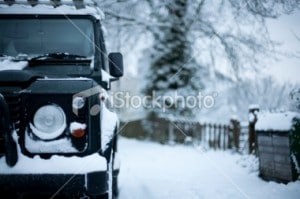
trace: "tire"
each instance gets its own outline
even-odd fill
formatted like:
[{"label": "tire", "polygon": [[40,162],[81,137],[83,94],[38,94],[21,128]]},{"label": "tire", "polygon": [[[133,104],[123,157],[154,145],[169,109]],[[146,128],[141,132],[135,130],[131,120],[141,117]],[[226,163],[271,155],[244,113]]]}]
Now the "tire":
[{"label": "tire", "polygon": [[113,160],[112,171],[112,188],[113,199],[117,199],[119,195],[118,181],[119,167],[118,170],[114,170],[115,163],[116,159],[116,155],[118,150],[118,123],[115,127],[114,133],[113,144],[113,156],[112,162]]},{"label": "tire", "polygon": [[17,163],[18,159],[17,150],[17,146],[13,139],[11,135],[7,135],[5,141],[5,154],[7,166],[8,164],[11,167],[15,165]]},{"label": "tire", "polygon": [[113,199],[117,199],[119,194],[118,183],[118,175],[117,174],[115,175],[113,170],[113,185],[112,183],[113,190],[112,188]]},{"label": "tire", "polygon": [[111,153],[111,154],[109,166],[109,194],[108,199],[117,199],[118,197],[118,177],[117,173],[114,173],[114,160],[115,162],[114,152]]},{"label": "tire", "polygon": [[108,164],[108,175],[109,173],[108,182],[108,199],[114,199],[113,194],[113,168],[114,164],[113,166],[114,161],[113,152],[111,152],[110,161]]}]

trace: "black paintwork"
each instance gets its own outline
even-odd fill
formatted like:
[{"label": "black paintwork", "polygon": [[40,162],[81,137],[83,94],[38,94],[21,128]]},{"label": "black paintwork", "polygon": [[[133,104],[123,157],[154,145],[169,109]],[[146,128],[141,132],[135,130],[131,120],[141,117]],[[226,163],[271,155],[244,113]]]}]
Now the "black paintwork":
[{"label": "black paintwork", "polygon": [[5,154],[6,162],[9,166],[14,166],[18,160],[17,149],[16,143],[14,141],[12,137],[12,129],[13,131],[12,124],[10,118],[9,109],[5,99],[4,98],[0,93],[0,132],[4,133],[3,134],[5,150]]},{"label": "black paintwork", "polygon": [[0,86],[11,86],[9,87],[15,86],[23,88],[25,88],[35,81],[38,77],[42,77],[39,75],[28,71],[12,70],[6,70],[0,72]]},{"label": "black paintwork", "polygon": [[[0,174],[0,188],[1,198],[5,198],[5,194],[9,198],[15,198],[11,195],[14,194],[13,190],[17,190],[24,195],[28,193],[40,193],[47,194],[48,198],[50,198],[60,190],[58,194],[64,196],[74,198],[79,198],[81,194],[86,194],[92,196],[105,194],[108,188],[107,181],[108,177],[107,172],[104,171],[100,172],[93,172],[89,173],[85,176],[85,174],[36,174],[32,175],[26,174],[22,174],[6,175]],[[85,179],[86,177],[88,181],[86,189],[85,187]]]},{"label": "black paintwork", "polygon": [[[44,105],[51,104],[56,104],[62,108],[66,114],[67,126],[72,122],[75,121],[87,124],[87,133],[85,137],[78,139],[72,138],[72,144],[80,151],[77,153],[57,154],[67,156],[83,156],[97,152],[103,155],[109,160],[110,153],[115,146],[116,139],[112,140],[109,148],[104,152],[101,151],[101,140],[100,113],[92,116],[89,111],[91,107],[96,104],[101,105],[97,94],[86,98],[86,104],[84,108],[79,111],[78,115],[74,114],[72,108],[72,98],[76,94],[99,85],[106,89],[108,85],[101,81],[101,69],[107,69],[106,58],[106,50],[99,20],[90,15],[37,15],[23,14],[21,15],[0,15],[0,18],[49,18],[53,19],[58,18],[86,18],[92,20],[95,27],[95,41],[97,46],[93,62],[95,67],[86,67],[87,62],[68,63],[56,61],[48,65],[41,62],[36,65],[27,67],[22,71],[0,71],[0,92],[4,97],[8,105],[11,118],[14,127],[18,134],[20,147],[23,154],[32,157],[40,154],[32,154],[25,148],[24,139],[24,133],[31,128],[27,127],[32,120],[37,109]],[[85,175],[58,174],[56,175],[42,174],[38,175],[34,174],[26,174],[0,175],[0,193],[15,192],[40,192],[54,194],[66,181],[71,180],[60,192],[60,194],[68,194],[73,193],[77,196],[71,196],[77,198],[78,194],[86,191],[91,195],[100,195],[106,193],[108,189],[107,183],[107,172],[96,172]],[[40,156],[49,158],[54,153],[42,154]],[[83,143],[87,143],[87,148],[83,147]],[[67,133],[61,136],[72,136]],[[87,184],[87,191],[85,188],[85,181]],[[7,147],[3,150],[10,150]],[[69,131],[68,126],[65,131]],[[86,78],[77,78],[79,77],[88,77]]]}]

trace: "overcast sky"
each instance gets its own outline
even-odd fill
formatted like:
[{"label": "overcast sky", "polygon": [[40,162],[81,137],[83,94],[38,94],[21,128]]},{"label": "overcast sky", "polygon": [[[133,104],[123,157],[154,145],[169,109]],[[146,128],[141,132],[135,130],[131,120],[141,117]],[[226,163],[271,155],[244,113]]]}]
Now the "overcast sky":
[{"label": "overcast sky", "polygon": [[[268,20],[268,24],[271,36],[271,37],[277,41],[282,42],[281,50],[287,53],[293,52],[298,53],[299,57],[300,57],[300,41],[297,40],[294,35],[295,33],[300,39],[300,10],[291,15],[283,16],[278,19],[274,20]],[[264,71],[274,75],[278,80],[282,82],[287,81],[300,83],[300,58],[297,59],[295,58],[281,57],[279,61],[270,62],[270,67],[269,65]]]}]

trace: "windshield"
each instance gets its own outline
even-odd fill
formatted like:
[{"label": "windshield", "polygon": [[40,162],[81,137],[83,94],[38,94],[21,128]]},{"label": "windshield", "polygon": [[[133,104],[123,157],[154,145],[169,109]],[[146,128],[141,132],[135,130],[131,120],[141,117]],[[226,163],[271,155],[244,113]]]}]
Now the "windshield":
[{"label": "windshield", "polygon": [[0,19],[0,54],[4,56],[11,56],[15,57],[20,55],[24,56],[33,57],[46,54],[55,53],[65,53],[78,55],[88,57],[93,56],[95,51],[94,42],[94,30],[92,21],[85,19],[70,19],[70,20],[63,18],[48,19],[42,18],[26,19],[13,19],[7,18],[5,19]]}]

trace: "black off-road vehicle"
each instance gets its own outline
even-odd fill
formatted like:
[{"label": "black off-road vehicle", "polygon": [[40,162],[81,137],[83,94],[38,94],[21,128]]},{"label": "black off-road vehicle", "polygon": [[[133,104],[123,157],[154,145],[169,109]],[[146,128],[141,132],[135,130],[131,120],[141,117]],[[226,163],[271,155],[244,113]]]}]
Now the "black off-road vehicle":
[{"label": "black off-road vehicle", "polygon": [[102,14],[95,2],[91,1],[70,0],[36,1],[0,1],[0,6],[0,198],[23,198],[37,196],[41,198],[113,198],[117,197],[117,178],[119,169],[117,162],[117,142],[118,120],[115,114],[106,107],[106,92],[110,87],[110,82],[116,80],[123,75],[123,62],[121,53],[110,53],[107,57],[101,24]]}]

